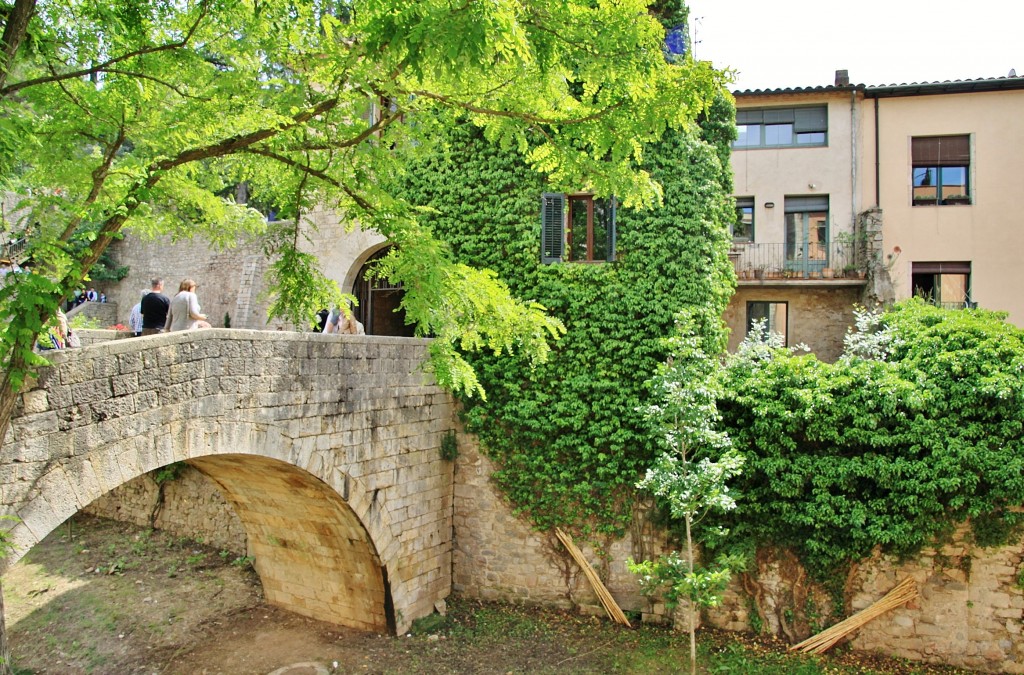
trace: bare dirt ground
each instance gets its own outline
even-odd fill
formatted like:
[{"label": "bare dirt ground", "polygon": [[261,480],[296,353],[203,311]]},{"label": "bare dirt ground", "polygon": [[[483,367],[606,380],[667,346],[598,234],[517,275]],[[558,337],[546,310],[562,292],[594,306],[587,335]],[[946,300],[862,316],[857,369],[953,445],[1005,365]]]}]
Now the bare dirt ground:
[{"label": "bare dirt ground", "polygon": [[[631,632],[601,619],[564,613],[454,600],[447,618],[432,617],[411,636],[391,637],[363,633],[308,619],[266,605],[250,561],[203,546],[195,541],[112,521],[78,515],[38,545],[3,577],[7,622],[16,673],[219,675],[332,675],[336,673],[643,673],[671,673],[687,671],[688,648],[684,636],[649,626]],[[767,640],[701,631],[706,673],[949,673],[958,672],[850,653],[823,661],[795,661],[784,655],[784,645]]]}]

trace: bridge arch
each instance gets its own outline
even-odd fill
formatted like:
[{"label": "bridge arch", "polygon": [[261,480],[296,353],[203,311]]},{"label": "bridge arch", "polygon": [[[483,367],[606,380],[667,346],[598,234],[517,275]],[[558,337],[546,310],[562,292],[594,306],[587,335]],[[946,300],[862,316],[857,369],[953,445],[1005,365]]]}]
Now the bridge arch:
[{"label": "bridge arch", "polygon": [[[368,630],[405,630],[414,619],[427,614],[450,592],[452,475],[450,464],[440,460],[440,438],[452,426],[450,398],[427,381],[417,367],[425,355],[423,340],[212,330],[119,341],[58,355],[33,388],[25,392],[0,458],[3,506],[20,519],[11,532],[15,547],[9,566],[62,522],[100,496],[139,475],[184,460],[215,481],[244,524],[268,601],[306,616]],[[151,379],[147,363],[160,371]]]}]

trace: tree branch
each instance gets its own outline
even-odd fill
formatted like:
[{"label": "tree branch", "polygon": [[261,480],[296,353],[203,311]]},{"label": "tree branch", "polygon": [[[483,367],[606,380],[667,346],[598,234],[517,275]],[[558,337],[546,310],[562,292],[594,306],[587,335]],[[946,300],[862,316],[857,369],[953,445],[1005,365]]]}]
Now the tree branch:
[{"label": "tree branch", "polygon": [[135,78],[149,80],[158,84],[166,87],[184,98],[189,98],[207,102],[210,98],[194,96],[184,91],[173,84],[152,76],[143,73],[123,70],[119,69],[109,69],[104,72],[126,75]]},{"label": "tree branch", "polygon": [[269,158],[301,171],[305,174],[315,177],[343,191],[361,208],[368,213],[372,213],[376,211],[375,207],[348,186],[320,170],[314,168],[283,155],[267,150],[256,148],[250,148],[243,151],[249,154],[253,154]]},{"label": "tree branch", "polygon": [[225,139],[213,144],[184,151],[173,157],[156,162],[149,167],[151,173],[163,172],[191,162],[228,155],[243,151],[250,147],[254,144],[273,137],[287,130],[294,128],[330,111],[338,105],[338,98],[331,98],[321,102],[311,109],[293,116],[293,121],[286,125],[263,129]]},{"label": "tree branch", "polygon": [[[92,171],[92,187],[83,204],[87,207],[94,203],[98,197],[108,176],[109,172],[117,153],[121,148],[125,140],[125,127],[123,123],[119,128],[117,137],[108,147],[101,164]],[[59,238],[63,241],[68,241],[71,237],[83,219],[83,215],[79,215],[72,218]],[[79,213],[85,213],[81,209]]]},{"label": "tree branch", "polygon": [[15,0],[14,7],[10,9],[7,15],[2,37],[0,37],[0,86],[0,97],[4,96],[4,85],[10,71],[14,64],[15,55],[27,32],[28,23],[35,12],[36,0]]},{"label": "tree branch", "polygon": [[[182,39],[178,41],[150,47],[146,47],[126,53],[89,68],[82,69],[60,74],[56,73],[51,66],[51,75],[27,80],[6,86],[0,86],[0,98],[7,96],[25,88],[110,71],[111,66],[124,61],[144,55],[179,49],[187,45],[208,13],[208,3],[204,1],[199,3],[199,14]],[[31,2],[34,6],[35,0],[17,0],[16,7],[24,2]],[[5,72],[0,70],[0,85],[5,79]],[[8,66],[14,61],[12,53]],[[7,31],[5,28],[5,45]]]},{"label": "tree branch", "polygon": [[528,113],[521,113],[481,107],[465,101],[460,101],[449,96],[428,91],[421,90],[409,91],[409,94],[438,101],[447,105],[463,109],[467,111],[490,116],[517,119],[538,124],[555,125],[575,125],[597,120],[605,116],[614,110],[623,106],[625,102],[621,101],[610,105],[589,115],[578,118],[561,119],[548,118]]}]

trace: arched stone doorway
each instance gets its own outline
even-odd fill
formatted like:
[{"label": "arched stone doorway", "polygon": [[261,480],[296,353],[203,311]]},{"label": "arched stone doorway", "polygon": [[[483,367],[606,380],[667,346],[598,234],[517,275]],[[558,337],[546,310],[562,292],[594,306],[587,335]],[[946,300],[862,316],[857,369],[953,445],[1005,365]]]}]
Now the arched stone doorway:
[{"label": "arched stone doorway", "polygon": [[414,326],[405,324],[405,312],[399,308],[404,292],[401,285],[393,285],[384,280],[367,280],[367,272],[375,262],[384,257],[393,249],[390,245],[376,252],[365,261],[357,274],[352,293],[358,298],[358,306],[354,309],[355,316],[364,326],[366,334],[403,337],[414,337]]}]

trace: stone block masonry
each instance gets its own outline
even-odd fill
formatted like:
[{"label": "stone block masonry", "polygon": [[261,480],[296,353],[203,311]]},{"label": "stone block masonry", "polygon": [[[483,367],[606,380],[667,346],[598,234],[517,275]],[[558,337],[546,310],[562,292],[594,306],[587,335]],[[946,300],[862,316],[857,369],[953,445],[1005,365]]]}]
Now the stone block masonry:
[{"label": "stone block masonry", "polygon": [[[319,619],[372,630],[407,629],[413,620],[428,613],[450,593],[453,465],[440,459],[441,437],[453,426],[452,401],[422,370],[428,342],[418,339],[213,329],[105,342],[52,355],[52,363],[22,395],[0,458],[0,505],[21,521],[11,530],[15,549],[8,565],[70,516],[112,490],[141,491],[140,476],[173,462],[185,462],[213,483],[243,529],[270,602]],[[237,527],[225,517],[225,548],[237,548]],[[386,594],[391,593],[395,616],[385,615]],[[112,508],[101,501],[93,509]]]}]

